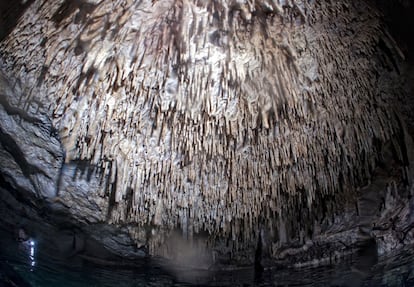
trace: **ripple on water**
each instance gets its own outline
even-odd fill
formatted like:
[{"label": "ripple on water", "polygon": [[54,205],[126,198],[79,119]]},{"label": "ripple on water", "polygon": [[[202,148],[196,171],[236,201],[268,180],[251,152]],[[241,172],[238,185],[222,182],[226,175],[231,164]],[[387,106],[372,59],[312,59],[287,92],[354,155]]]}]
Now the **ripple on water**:
[{"label": "ripple on water", "polygon": [[[40,287],[57,286],[65,287],[100,286],[130,287],[137,286],[263,286],[414,286],[414,250],[412,246],[406,248],[397,253],[386,256],[380,257],[378,263],[369,268],[361,269],[359,262],[360,258],[354,257],[335,266],[326,266],[314,268],[291,269],[279,270],[274,269],[266,270],[258,278],[253,269],[245,269],[219,272],[182,269],[165,269],[155,262],[142,262],[134,267],[124,267],[114,266],[107,268],[89,263],[81,258],[75,257],[65,260],[58,259],[53,256],[53,248],[40,240],[23,244],[15,241],[10,234],[0,231],[0,258],[2,266],[6,266],[32,286]],[[0,268],[0,281],[4,276],[4,268]]]}]

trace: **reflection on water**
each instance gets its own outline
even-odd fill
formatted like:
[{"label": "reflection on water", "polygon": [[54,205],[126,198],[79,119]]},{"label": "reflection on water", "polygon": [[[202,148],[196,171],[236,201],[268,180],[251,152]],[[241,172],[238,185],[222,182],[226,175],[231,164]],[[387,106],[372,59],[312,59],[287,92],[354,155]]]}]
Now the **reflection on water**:
[{"label": "reflection on water", "polygon": [[16,241],[11,235],[0,232],[0,286],[60,286],[64,287],[75,286],[114,286],[118,287],[127,286],[267,286],[414,286],[414,252],[413,247],[409,247],[397,254],[373,260],[371,246],[364,250],[347,261],[333,267],[325,267],[290,270],[266,270],[258,276],[253,269],[246,269],[235,271],[216,272],[165,268],[153,261],[137,262],[136,266],[122,267],[118,266],[106,267],[98,267],[78,257],[74,257],[66,260],[58,259],[53,257],[53,246],[48,246],[48,243],[41,240],[29,239],[23,242]]}]

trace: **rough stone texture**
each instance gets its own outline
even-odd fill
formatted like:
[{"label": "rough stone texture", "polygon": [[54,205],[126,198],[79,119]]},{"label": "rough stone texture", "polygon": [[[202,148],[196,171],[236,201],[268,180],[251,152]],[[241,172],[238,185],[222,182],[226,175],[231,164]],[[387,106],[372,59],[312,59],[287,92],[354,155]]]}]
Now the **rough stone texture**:
[{"label": "rough stone texture", "polygon": [[[101,226],[110,230],[102,235],[91,231],[92,235],[109,248],[125,256],[140,255],[144,246],[151,254],[173,258],[180,256],[170,250],[188,241],[190,252],[182,261],[191,261],[198,249],[209,250],[201,262],[249,264],[266,256],[272,261],[286,258],[297,263],[332,255],[320,253],[323,248],[308,252],[318,241],[329,250],[348,251],[359,242],[379,235],[371,226],[385,220],[391,210],[407,231],[407,241],[412,240],[412,231],[406,223],[412,212],[409,205],[401,203],[408,195],[411,184],[406,134],[397,113],[396,88],[401,84],[396,71],[403,55],[382,23],[378,12],[370,1],[343,1],[336,3],[325,1],[101,1],[38,1],[29,6],[14,28],[0,44],[1,61],[7,92],[1,103],[1,174],[12,189],[25,190],[48,202],[50,210],[60,210],[81,226]],[[378,175],[380,164],[390,166],[383,175]],[[385,252],[393,248],[386,243],[378,246]],[[180,240],[175,239],[177,229],[182,234]],[[42,128],[33,130],[37,120]],[[379,214],[366,212],[372,208]]]},{"label": "rough stone texture", "polygon": [[[55,237],[54,244],[63,246],[60,251],[67,256],[77,252],[87,253],[83,247],[78,250],[72,250],[72,238],[76,236],[95,238],[107,249],[125,257],[138,256],[145,256],[145,252],[137,248],[138,243],[131,240],[128,230],[103,225],[107,215],[107,202],[100,197],[98,191],[100,187],[98,175],[87,172],[87,167],[82,169],[80,164],[64,164],[64,153],[59,136],[53,127],[50,120],[42,108],[33,106],[27,110],[21,109],[19,104],[16,100],[22,92],[19,86],[11,86],[5,76],[1,75],[0,92],[1,96],[0,109],[0,140],[1,146],[0,153],[1,185],[8,189],[2,191],[2,204],[1,209],[2,225],[12,229],[23,226],[33,234]],[[17,210],[21,210],[16,215],[12,216]],[[35,222],[45,221],[44,225]]]},{"label": "rough stone texture", "polygon": [[57,193],[57,188],[60,175],[60,171],[64,160],[64,153],[56,130],[52,127],[52,123],[47,115],[33,105],[28,109],[22,109],[17,101],[16,96],[21,94],[20,86],[12,86],[4,75],[0,74],[0,123],[1,121],[0,132],[1,155],[2,163],[0,169],[2,176],[13,188],[26,191],[37,195],[43,198],[55,197]]}]

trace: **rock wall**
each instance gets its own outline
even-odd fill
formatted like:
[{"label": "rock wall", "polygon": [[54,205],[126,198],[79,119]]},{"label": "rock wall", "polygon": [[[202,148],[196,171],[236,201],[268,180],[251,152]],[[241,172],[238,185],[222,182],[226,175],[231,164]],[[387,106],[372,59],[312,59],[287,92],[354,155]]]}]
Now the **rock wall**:
[{"label": "rock wall", "polygon": [[[291,242],[304,243],[322,232],[318,226],[323,221],[329,226],[335,223],[335,215],[344,214],[360,194],[359,188],[373,180],[385,150],[391,150],[397,166],[406,167],[397,177],[407,183],[409,174],[406,143],[401,122],[397,116],[394,87],[399,85],[398,64],[404,56],[386,29],[376,8],[368,1],[220,1],[129,1],[48,1],[36,0],[29,6],[14,28],[0,44],[1,69],[12,86],[19,84],[20,90],[1,102],[3,110],[13,101],[22,115],[50,119],[51,143],[42,146],[46,151],[61,146],[53,159],[36,159],[53,165],[32,176],[30,157],[15,158],[20,167],[1,164],[4,181],[13,182],[10,171],[21,170],[15,185],[32,185],[35,194],[65,208],[71,216],[83,224],[107,224],[125,228],[138,247],[148,246],[150,254],[170,256],[169,236],[179,229],[184,241],[201,242],[202,249],[211,249],[210,255],[251,264],[259,242],[264,241],[264,253],[273,258],[281,257],[280,247]],[[9,140],[8,122],[2,120],[1,133],[4,154],[12,145],[25,146],[17,140],[39,137],[14,128],[14,141]],[[46,181],[60,179],[59,183]]]}]

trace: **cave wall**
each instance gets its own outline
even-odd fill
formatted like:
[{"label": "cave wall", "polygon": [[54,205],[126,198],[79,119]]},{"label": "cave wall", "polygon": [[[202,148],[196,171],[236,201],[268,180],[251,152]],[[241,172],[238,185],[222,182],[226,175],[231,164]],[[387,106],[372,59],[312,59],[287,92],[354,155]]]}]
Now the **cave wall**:
[{"label": "cave wall", "polygon": [[[38,1],[29,5],[15,26],[0,43],[1,69],[5,79],[19,89],[2,98],[2,106],[13,105],[33,117],[45,113],[53,127],[53,138],[59,138],[64,159],[58,169],[59,182],[50,184],[51,192],[40,186],[35,196],[66,210],[71,217],[85,225],[102,224],[123,227],[138,247],[147,246],[151,254],[169,256],[169,241],[177,229],[184,240],[201,238],[201,245],[221,255],[230,254],[240,262],[252,262],[259,241],[264,240],[266,253],[274,257],[280,256],[280,247],[289,242],[305,242],[324,232],[335,223],[335,216],[345,213],[361,193],[359,188],[372,182],[388,150],[397,171],[395,178],[406,187],[410,173],[403,119],[398,116],[401,80],[398,71],[404,56],[372,1],[343,1],[339,3],[308,1],[104,1]],[[3,182],[12,183],[15,167],[1,164]],[[10,143],[2,138],[4,158],[10,158]],[[31,137],[14,129],[16,139]],[[8,126],[2,121],[2,135]]]}]

